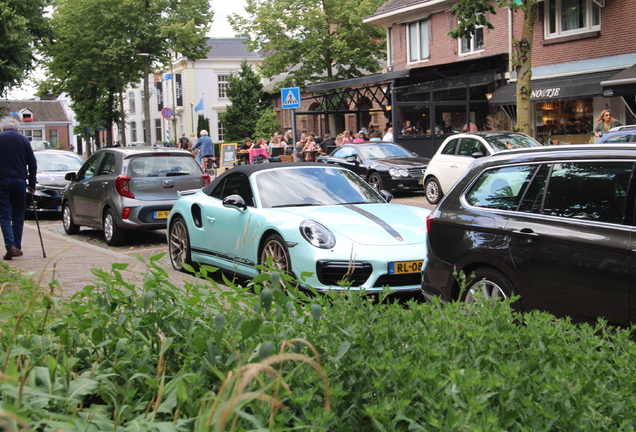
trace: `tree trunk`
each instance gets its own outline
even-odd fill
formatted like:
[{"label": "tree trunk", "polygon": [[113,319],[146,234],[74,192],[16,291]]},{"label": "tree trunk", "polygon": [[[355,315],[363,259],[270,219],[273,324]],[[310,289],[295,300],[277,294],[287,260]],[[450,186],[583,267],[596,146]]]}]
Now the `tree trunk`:
[{"label": "tree trunk", "polygon": [[516,130],[527,134],[531,134],[531,122],[532,116],[530,99],[531,95],[532,60],[531,60],[534,25],[537,18],[537,7],[536,0],[522,0],[525,7],[522,35],[521,39],[515,43],[517,57],[516,61],[517,81],[516,85],[517,95],[517,121]]}]

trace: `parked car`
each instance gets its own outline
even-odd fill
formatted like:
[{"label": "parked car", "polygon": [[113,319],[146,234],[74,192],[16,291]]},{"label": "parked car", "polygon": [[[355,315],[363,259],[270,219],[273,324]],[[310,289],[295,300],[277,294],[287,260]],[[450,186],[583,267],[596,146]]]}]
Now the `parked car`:
[{"label": "parked car", "polygon": [[621,126],[613,128],[603,134],[598,143],[636,143],[636,125],[630,125],[628,126]]},{"label": "parked car", "polygon": [[[445,301],[460,300],[473,301],[477,292],[488,298],[521,296],[517,306],[526,311],[536,309],[550,312],[559,317],[569,316],[576,321],[593,321],[601,317],[613,324],[626,326],[636,321],[636,309],[632,300],[636,289],[634,251],[636,247],[636,222],[635,207],[636,185],[636,145],[604,145],[559,146],[507,152],[478,160],[443,199],[427,219],[428,235],[428,253],[423,273],[422,289],[425,297],[440,296]],[[463,293],[454,275],[455,270],[464,272],[470,281]]]},{"label": "parked car", "polygon": [[209,175],[204,174],[192,154],[185,150],[147,147],[115,147],[100,150],[91,156],[77,172],[68,173],[65,178],[71,182],[63,193],[62,205],[64,230],[69,234],[77,234],[81,225],[104,230],[104,237],[108,245],[118,245],[124,242],[125,231],[161,229],[166,227],[167,218],[178,196],[179,191],[201,188],[210,182]]},{"label": "parked car", "polygon": [[266,264],[269,256],[276,267],[297,277],[310,272],[304,283],[318,289],[340,289],[339,281],[349,280],[352,289],[364,289],[371,292],[381,290],[386,285],[397,291],[419,291],[426,238],[425,219],[430,210],[388,203],[392,196],[388,191],[377,192],[350,170],[336,166],[316,163],[278,163],[239,166],[225,172],[201,190],[182,192],[169,217],[167,237],[171,262],[175,269],[184,270],[184,263],[208,264],[247,277],[255,277],[259,272],[255,265]]},{"label": "parked car", "polygon": [[319,156],[318,162],[340,165],[351,170],[367,181],[371,186],[377,190],[385,189],[389,191],[416,190],[423,190],[423,176],[430,159],[421,157],[394,143],[374,141],[348,144],[336,148],[330,155]]},{"label": "parked car", "polygon": [[35,211],[40,212],[61,212],[62,196],[63,190],[69,182],[65,179],[65,175],[69,172],[74,172],[80,169],[84,162],[82,158],[76,154],[72,152],[60,150],[38,150],[34,152],[37,164],[36,192],[32,195],[27,195],[26,202],[26,211],[31,212]]},{"label": "parked car", "polygon": [[525,134],[512,132],[475,132],[473,133],[463,133],[450,136],[445,140],[429,163],[424,177],[426,197],[430,204],[437,204],[440,200],[461,177],[475,159],[492,155],[505,150],[534,147],[541,147],[540,143]]}]

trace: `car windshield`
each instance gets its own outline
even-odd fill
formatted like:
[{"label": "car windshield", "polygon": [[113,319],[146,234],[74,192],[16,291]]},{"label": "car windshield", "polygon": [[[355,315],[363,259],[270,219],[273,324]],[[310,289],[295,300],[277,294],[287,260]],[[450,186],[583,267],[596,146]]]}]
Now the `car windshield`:
[{"label": "car windshield", "polygon": [[151,155],[145,156],[136,156],[130,159],[125,174],[132,178],[147,177],[162,177],[191,175],[199,173],[200,169],[196,161],[193,157],[186,155]]},{"label": "car windshield", "polygon": [[357,203],[385,203],[384,199],[372,188],[358,176],[350,171],[333,167],[301,167],[295,168],[278,169],[263,171],[256,174],[256,183],[263,208],[334,205]]},{"label": "car windshield", "polygon": [[529,136],[518,134],[501,134],[503,135],[486,136],[485,139],[489,142],[495,153],[505,150],[526,148],[531,147],[541,147],[541,144]]},{"label": "car windshield", "polygon": [[69,154],[52,154],[48,153],[44,154],[36,152],[35,153],[38,171],[62,171],[66,172],[71,171],[78,171],[83,164],[82,158]]},{"label": "car windshield", "polygon": [[412,157],[413,155],[407,150],[399,145],[387,143],[381,143],[383,144],[371,145],[362,145],[357,148],[363,159],[380,159],[396,157]]}]

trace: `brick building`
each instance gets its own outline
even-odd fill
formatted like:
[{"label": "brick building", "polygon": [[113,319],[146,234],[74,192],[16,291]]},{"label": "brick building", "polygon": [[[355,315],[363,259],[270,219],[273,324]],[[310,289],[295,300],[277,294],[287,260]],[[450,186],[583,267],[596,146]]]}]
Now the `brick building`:
[{"label": "brick building", "polygon": [[50,142],[51,146],[63,149],[68,149],[73,132],[72,120],[69,116],[62,102],[54,100],[1,100],[0,106],[7,109],[6,115],[10,115],[17,119],[20,124],[20,128],[19,132],[23,134],[31,141],[46,141]]}]

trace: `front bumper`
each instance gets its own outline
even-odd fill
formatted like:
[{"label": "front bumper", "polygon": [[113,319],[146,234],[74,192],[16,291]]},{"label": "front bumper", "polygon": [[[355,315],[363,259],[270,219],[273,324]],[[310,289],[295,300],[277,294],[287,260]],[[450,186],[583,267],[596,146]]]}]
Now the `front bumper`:
[{"label": "front bumper", "polygon": [[423,178],[412,178],[414,177],[398,178],[389,177],[383,180],[384,184],[384,188],[390,191],[411,190],[424,190]]}]

